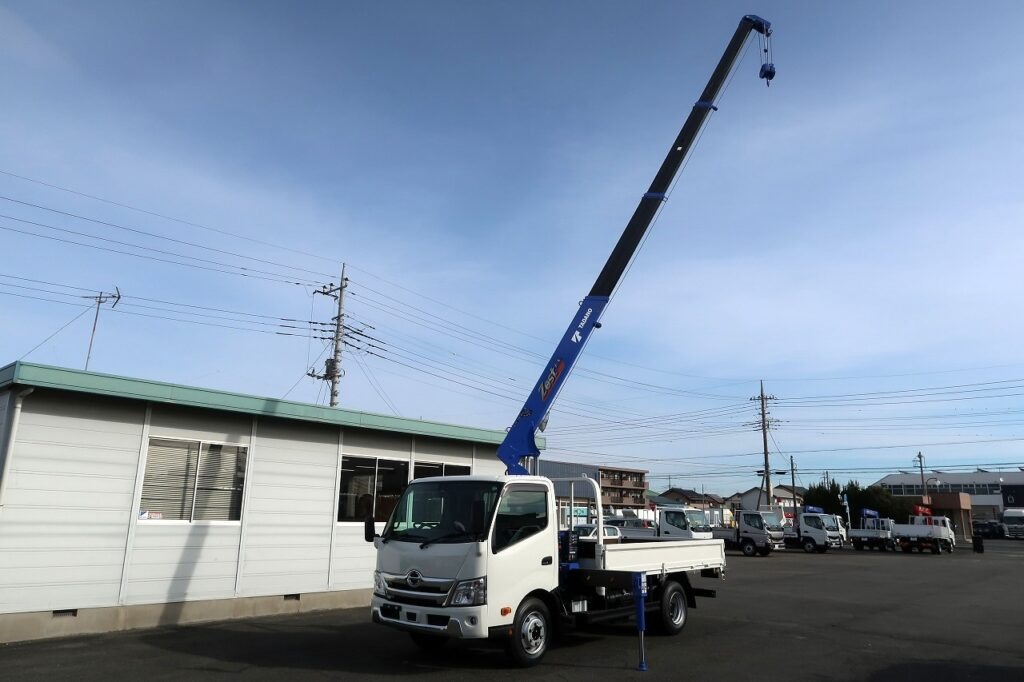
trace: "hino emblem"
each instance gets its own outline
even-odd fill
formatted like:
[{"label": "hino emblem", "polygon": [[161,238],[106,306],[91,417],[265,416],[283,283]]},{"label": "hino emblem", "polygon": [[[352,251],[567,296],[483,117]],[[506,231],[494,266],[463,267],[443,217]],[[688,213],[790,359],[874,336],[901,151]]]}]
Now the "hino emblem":
[{"label": "hino emblem", "polygon": [[406,578],[406,582],[409,587],[416,588],[423,582],[423,578],[421,573],[416,570],[412,570],[407,574]]}]

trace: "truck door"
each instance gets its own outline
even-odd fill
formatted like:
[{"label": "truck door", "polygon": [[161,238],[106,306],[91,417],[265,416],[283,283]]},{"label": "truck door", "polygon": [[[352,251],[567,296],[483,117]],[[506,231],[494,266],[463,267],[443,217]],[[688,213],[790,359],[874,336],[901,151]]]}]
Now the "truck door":
[{"label": "truck door", "polygon": [[[542,484],[528,483],[512,483],[506,487],[498,504],[488,550],[488,600],[489,620],[491,624],[511,623],[517,608],[525,595],[536,589],[549,591],[557,587],[557,525],[552,515],[548,488]],[[505,616],[501,616],[501,609],[508,607],[511,611]]]}]

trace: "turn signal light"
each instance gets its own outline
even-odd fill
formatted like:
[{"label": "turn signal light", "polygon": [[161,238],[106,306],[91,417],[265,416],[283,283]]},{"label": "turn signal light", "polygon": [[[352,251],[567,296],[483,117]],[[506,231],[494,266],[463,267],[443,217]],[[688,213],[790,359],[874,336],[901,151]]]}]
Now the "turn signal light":
[{"label": "turn signal light", "polygon": [[510,607],[502,607],[500,611],[501,615],[502,616],[506,616],[510,614],[512,610]]}]

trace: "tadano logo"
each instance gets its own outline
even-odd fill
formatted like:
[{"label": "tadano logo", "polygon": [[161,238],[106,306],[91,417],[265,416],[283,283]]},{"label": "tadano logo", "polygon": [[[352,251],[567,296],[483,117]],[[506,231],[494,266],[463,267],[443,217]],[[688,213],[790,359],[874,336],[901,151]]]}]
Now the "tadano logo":
[{"label": "tadano logo", "polygon": [[539,393],[542,400],[546,401],[561,374],[564,372],[565,364],[563,360],[558,359],[550,369],[547,375],[539,387]]},{"label": "tadano logo", "polygon": [[580,330],[583,330],[593,311],[593,308],[588,308],[581,320],[576,330],[571,337],[572,341],[577,344],[581,342],[583,337]]}]

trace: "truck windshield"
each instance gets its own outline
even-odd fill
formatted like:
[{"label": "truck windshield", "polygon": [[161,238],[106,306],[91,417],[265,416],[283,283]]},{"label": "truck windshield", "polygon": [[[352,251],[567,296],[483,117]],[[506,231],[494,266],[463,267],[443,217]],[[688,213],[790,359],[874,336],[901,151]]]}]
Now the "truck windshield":
[{"label": "truck windshield", "polygon": [[1010,526],[1017,526],[1024,525],[1024,516],[1004,516],[1003,521],[1004,524]]},{"label": "truck windshield", "polygon": [[382,535],[382,540],[391,541],[464,543],[479,540],[470,533],[474,504],[482,501],[485,523],[485,529],[493,515],[502,487],[502,483],[483,481],[462,481],[447,480],[439,481],[414,482],[406,488]]},{"label": "truck windshield", "polygon": [[666,523],[682,530],[689,530],[689,523],[686,513],[679,511],[665,511],[663,514],[663,518]]},{"label": "truck windshield", "polygon": [[684,513],[690,525],[694,531],[702,532],[706,532],[710,530],[710,526],[708,522],[706,513],[701,510],[686,510]]},{"label": "truck windshield", "polygon": [[780,512],[763,512],[762,515],[764,519],[764,527],[770,531],[783,531],[783,523]]}]

